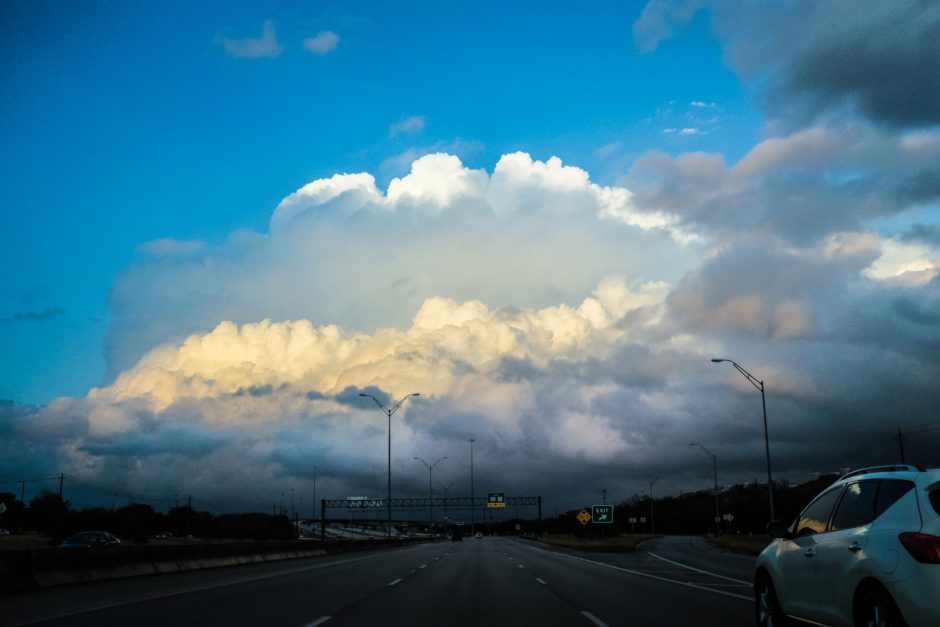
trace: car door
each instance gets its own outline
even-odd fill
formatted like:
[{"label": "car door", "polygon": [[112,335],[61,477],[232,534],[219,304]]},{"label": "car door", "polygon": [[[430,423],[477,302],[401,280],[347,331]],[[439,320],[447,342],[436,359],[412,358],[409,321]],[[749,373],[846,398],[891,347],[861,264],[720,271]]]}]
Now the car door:
[{"label": "car door", "polygon": [[813,620],[819,613],[819,604],[816,569],[816,557],[819,544],[827,530],[832,511],[842,491],[842,485],[821,494],[805,508],[796,521],[792,530],[796,537],[779,541],[776,558],[778,574],[775,580],[779,602],[786,613],[799,617]]},{"label": "car door", "polygon": [[816,569],[819,609],[816,620],[832,625],[852,627],[851,600],[858,581],[858,566],[866,558],[865,551],[869,536],[870,526],[875,517],[878,488],[878,480],[861,480],[847,484],[831,518],[828,532],[822,535],[816,549]]}]

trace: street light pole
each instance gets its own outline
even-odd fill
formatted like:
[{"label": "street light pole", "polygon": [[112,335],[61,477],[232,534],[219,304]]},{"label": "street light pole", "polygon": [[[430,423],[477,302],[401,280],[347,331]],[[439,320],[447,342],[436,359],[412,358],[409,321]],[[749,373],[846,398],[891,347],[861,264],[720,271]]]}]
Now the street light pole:
[{"label": "street light pole", "polygon": [[717,470],[717,456],[704,447],[701,443],[690,443],[689,446],[698,446],[708,455],[712,457],[714,465],[714,483],[715,505],[715,524],[716,528],[715,532],[716,538],[720,533],[720,523],[719,500],[718,475]]},{"label": "street light pole", "polygon": [[445,527],[445,532],[448,526],[447,523],[447,505],[448,491],[452,484],[452,483],[446,484],[448,485],[439,484],[444,493],[443,510],[443,520]]},{"label": "street light pole", "polygon": [[653,487],[656,482],[664,476],[661,474],[649,482],[650,506],[650,527],[651,535],[655,535],[654,510],[654,504]]},{"label": "street light pole", "polygon": [[314,522],[317,518],[316,509],[316,490],[317,476],[318,466],[314,466],[313,487],[313,516]]},{"label": "street light pole", "polygon": [[474,497],[474,481],[473,458],[473,445],[476,439],[469,439],[470,447],[470,495],[471,499],[470,503],[471,515],[471,536],[475,536],[474,530],[475,524],[475,510],[473,501]]},{"label": "street light pole", "polygon": [[412,458],[415,460],[420,461],[428,468],[429,474],[429,534],[433,536],[432,490],[432,476],[433,468],[439,463],[447,458],[446,456],[440,458],[433,463],[429,465],[424,459],[416,457]]},{"label": "street light pole", "polygon": [[767,472],[770,521],[775,520],[773,490],[771,464],[766,406],[764,382],[759,380],[738,364],[732,360],[728,359],[713,359],[710,360],[714,363],[728,362],[732,364],[751,384],[761,392],[764,428]]},{"label": "street light pole", "polygon": [[387,514],[388,536],[391,540],[392,532],[392,514],[391,459],[391,417],[409,397],[421,395],[417,393],[408,394],[390,409],[386,407],[373,395],[360,392],[359,396],[371,398],[388,416],[388,464],[387,487]]}]

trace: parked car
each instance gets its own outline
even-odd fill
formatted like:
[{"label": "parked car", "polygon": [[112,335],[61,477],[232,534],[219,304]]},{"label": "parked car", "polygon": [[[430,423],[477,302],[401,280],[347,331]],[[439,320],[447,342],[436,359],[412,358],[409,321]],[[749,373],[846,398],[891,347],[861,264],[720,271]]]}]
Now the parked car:
[{"label": "parked car", "polygon": [[754,578],[755,616],[759,627],[778,627],[792,617],[838,627],[935,627],[940,625],[940,470],[903,465],[869,468],[847,473],[814,499],[793,522],[773,521],[767,530],[776,538],[758,557]]},{"label": "parked car", "polygon": [[115,546],[120,544],[120,540],[109,532],[97,531],[86,531],[73,535],[60,544],[57,548],[62,549],[97,549]]}]

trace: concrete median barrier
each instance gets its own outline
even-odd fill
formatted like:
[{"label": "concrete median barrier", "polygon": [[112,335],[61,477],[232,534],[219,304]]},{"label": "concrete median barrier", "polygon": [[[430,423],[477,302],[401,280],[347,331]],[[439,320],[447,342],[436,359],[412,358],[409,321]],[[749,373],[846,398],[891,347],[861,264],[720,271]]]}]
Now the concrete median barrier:
[{"label": "concrete median barrier", "polygon": [[330,554],[399,547],[408,542],[371,540],[367,541],[298,542],[198,544],[182,545],[125,545],[96,550],[47,549],[0,552],[0,593],[8,593],[40,588],[138,576],[160,574],[289,559],[311,558]]}]

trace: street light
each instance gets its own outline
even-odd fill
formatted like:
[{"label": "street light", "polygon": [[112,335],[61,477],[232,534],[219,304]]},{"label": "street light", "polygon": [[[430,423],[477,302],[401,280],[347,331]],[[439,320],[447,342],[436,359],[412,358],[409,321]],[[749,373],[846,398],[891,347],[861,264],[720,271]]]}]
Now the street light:
[{"label": "street light", "polygon": [[392,506],[391,501],[392,497],[391,478],[391,417],[409,397],[421,395],[417,393],[408,394],[390,409],[384,406],[377,398],[370,394],[360,393],[359,396],[371,398],[388,416],[388,468],[387,493],[388,538],[392,537]]},{"label": "street light", "polygon": [[763,413],[766,458],[768,482],[768,489],[770,521],[775,520],[771,465],[765,395],[764,382],[759,380],[734,361],[729,359],[716,359],[714,358],[710,360],[714,363],[728,362],[732,364],[751,384],[761,392]]},{"label": "street light", "polygon": [[422,458],[414,457],[413,459],[421,462],[428,468],[429,474],[429,534],[433,535],[433,530],[432,497],[432,472],[434,467],[439,463],[447,458],[446,456],[440,458],[430,465]]},{"label": "street light", "polygon": [[664,476],[660,474],[649,482],[650,506],[650,525],[651,535],[655,535],[654,512],[654,506],[653,485]]},{"label": "street light", "polygon": [[720,533],[719,495],[717,465],[717,456],[711,452],[700,443],[690,443],[689,446],[698,446],[708,455],[712,457],[714,465],[715,516],[716,532],[715,530],[716,538]]}]

